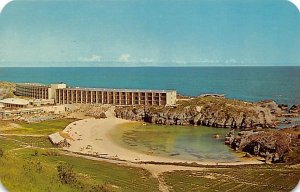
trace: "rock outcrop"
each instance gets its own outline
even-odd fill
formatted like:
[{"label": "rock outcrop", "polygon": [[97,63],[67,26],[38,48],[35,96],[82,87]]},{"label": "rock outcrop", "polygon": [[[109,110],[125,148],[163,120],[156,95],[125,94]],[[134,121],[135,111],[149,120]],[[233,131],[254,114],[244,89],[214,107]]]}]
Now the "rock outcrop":
[{"label": "rock outcrop", "polygon": [[278,107],[283,111],[281,112],[287,113],[288,111],[288,105],[286,104],[279,104]]},{"label": "rock outcrop", "polygon": [[289,108],[289,113],[292,114],[294,114],[294,116],[300,116],[300,105],[292,105],[290,109]]},{"label": "rock outcrop", "polygon": [[283,111],[281,107],[285,106],[283,105],[278,105],[275,101],[271,100],[265,100],[263,101],[257,102],[258,105],[264,108],[266,108],[270,109],[270,112],[275,115],[277,116],[281,116]]},{"label": "rock outcrop", "polygon": [[76,106],[76,109],[72,112],[78,112],[82,113],[87,116],[92,117],[94,117],[99,119],[101,118],[105,118],[115,116],[114,111],[114,106],[110,105],[98,105],[84,104],[80,104]]},{"label": "rock outcrop", "polygon": [[[289,128],[280,130],[262,131],[242,131],[237,134],[239,135],[235,135],[232,131],[226,136],[225,143],[235,150],[239,151],[243,151],[250,154],[255,156],[259,156],[265,158],[266,163],[289,162],[293,161],[299,163],[300,159],[299,155],[300,139],[300,127],[293,128]],[[298,158],[292,157],[290,156],[295,156]],[[297,152],[297,155],[293,154]]]},{"label": "rock outcrop", "polygon": [[55,132],[57,133],[54,133],[48,136],[49,139],[53,145],[61,147],[65,147],[70,146],[70,139],[64,138],[59,132]]},{"label": "rock outcrop", "polygon": [[148,106],[150,107],[137,106],[116,107],[115,111],[116,117],[131,120],[148,122],[148,123],[168,125],[201,125],[225,128],[238,128],[242,129],[253,128],[262,128],[275,127],[275,116],[270,109],[271,108],[260,106],[259,104],[224,98],[216,97],[200,97],[198,98],[178,101],[177,107]]},{"label": "rock outcrop", "polygon": [[14,93],[13,93],[15,90],[15,85],[16,87],[15,83],[10,82],[0,81],[0,99],[10,98],[14,97]]}]

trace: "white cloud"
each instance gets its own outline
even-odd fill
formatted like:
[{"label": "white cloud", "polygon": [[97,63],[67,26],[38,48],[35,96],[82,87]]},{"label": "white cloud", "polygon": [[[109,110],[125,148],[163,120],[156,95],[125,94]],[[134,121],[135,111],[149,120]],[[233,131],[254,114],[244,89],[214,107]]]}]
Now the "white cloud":
[{"label": "white cloud", "polygon": [[236,59],[230,58],[232,59],[229,59],[225,60],[225,63],[237,63]]},{"label": "white cloud", "polygon": [[131,55],[129,54],[121,54],[118,60],[121,62],[129,62],[130,60]]},{"label": "white cloud", "polygon": [[184,60],[174,60],[171,62],[178,64],[185,64],[188,63]]},{"label": "white cloud", "polygon": [[152,59],[144,58],[139,60],[141,61],[139,62],[144,63],[152,63],[154,61]]},{"label": "white cloud", "polygon": [[196,62],[201,63],[219,63],[220,61],[219,60],[209,59],[202,59],[204,60],[199,60]]},{"label": "white cloud", "polygon": [[102,60],[102,56],[98,55],[93,55],[89,57],[81,57],[80,56],[79,61],[86,62],[100,62]]}]

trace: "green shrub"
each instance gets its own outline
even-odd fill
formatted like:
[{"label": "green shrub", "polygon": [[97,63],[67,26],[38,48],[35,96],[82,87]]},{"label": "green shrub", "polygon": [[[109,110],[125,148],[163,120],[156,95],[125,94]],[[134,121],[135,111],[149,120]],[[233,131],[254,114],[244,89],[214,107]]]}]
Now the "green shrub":
[{"label": "green shrub", "polygon": [[61,183],[66,184],[74,185],[77,184],[77,178],[76,174],[73,170],[73,168],[70,164],[66,163],[60,163],[57,167],[58,172],[58,176]]},{"label": "green shrub", "polygon": [[101,185],[97,184],[99,185],[94,185],[91,190],[91,192],[111,192],[113,191],[111,185],[107,183]]},{"label": "green shrub", "polygon": [[3,149],[1,147],[0,149],[0,157],[3,157],[4,153]]},{"label": "green shrub", "polygon": [[38,154],[38,150],[34,150],[33,156],[38,156],[39,152]]},{"label": "green shrub", "polygon": [[47,149],[45,155],[48,156],[59,156],[60,155],[58,151],[59,150],[53,149],[49,149],[48,151]]},{"label": "green shrub", "polygon": [[36,172],[41,173],[43,168],[43,167],[40,161],[38,161],[34,163],[35,170]]}]

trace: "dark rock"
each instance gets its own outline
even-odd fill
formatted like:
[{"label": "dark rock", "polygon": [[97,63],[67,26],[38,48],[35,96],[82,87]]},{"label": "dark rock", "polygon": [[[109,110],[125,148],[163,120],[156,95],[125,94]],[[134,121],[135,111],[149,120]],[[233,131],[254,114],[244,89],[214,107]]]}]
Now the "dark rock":
[{"label": "dark rock", "polygon": [[300,114],[300,105],[293,105],[289,110],[288,112],[292,114],[296,114],[294,115],[299,116]]},{"label": "dark rock", "polygon": [[[183,103],[177,102],[179,103],[177,107],[156,106],[145,107],[141,106],[124,106],[116,107],[115,110],[116,117],[125,119],[141,121],[155,124],[174,125],[199,125],[210,126],[220,128],[249,129],[262,127],[263,128],[270,128],[275,126],[275,116],[268,107],[262,107],[261,104],[250,103],[222,98],[212,98],[206,97],[204,98],[199,98],[181,101]],[[272,103],[272,107],[276,105]]]},{"label": "dark rock", "polygon": [[266,152],[265,163],[270,164],[272,163],[272,154],[271,154],[268,152]]},{"label": "dark rock", "polygon": [[236,150],[245,152],[255,156],[260,156],[265,158],[266,163],[272,163],[283,162],[285,157],[288,153],[293,144],[292,143],[292,138],[296,139],[296,134],[293,134],[293,138],[290,132],[277,130],[269,131],[256,131],[250,130],[252,131],[243,131],[239,132],[237,136],[233,136],[230,134],[227,135],[228,139],[227,138],[224,140],[228,142],[225,143],[231,146],[230,147]]},{"label": "dark rock", "polygon": [[282,112],[282,110],[276,102],[272,100],[266,100],[258,102],[258,105],[265,108],[269,108],[272,114],[276,115],[277,116],[281,116]]},{"label": "dark rock", "polygon": [[278,106],[283,112],[287,112],[288,110],[288,105],[286,104],[279,104]]},{"label": "dark rock", "polygon": [[99,114],[100,115],[95,118],[107,118],[106,114],[103,112]]}]

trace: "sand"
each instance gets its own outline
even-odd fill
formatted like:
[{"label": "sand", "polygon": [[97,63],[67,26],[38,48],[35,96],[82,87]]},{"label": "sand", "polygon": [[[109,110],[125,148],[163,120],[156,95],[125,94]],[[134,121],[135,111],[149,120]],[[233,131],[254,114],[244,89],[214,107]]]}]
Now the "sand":
[{"label": "sand", "polygon": [[131,121],[126,120],[112,117],[104,119],[95,119],[93,118],[80,120],[72,123],[65,128],[64,132],[68,133],[75,141],[69,141],[71,145],[68,147],[64,147],[64,150],[83,154],[94,155],[104,159],[124,161],[132,163],[154,162],[157,163],[196,163],[200,165],[230,165],[253,164],[259,164],[263,162],[255,160],[250,160],[237,162],[233,162],[219,163],[208,161],[192,161],[176,159],[151,155],[144,154],[136,151],[130,150],[121,146],[114,141],[109,134],[112,130],[116,128],[121,124],[131,122]]}]

